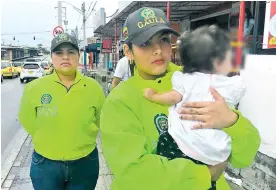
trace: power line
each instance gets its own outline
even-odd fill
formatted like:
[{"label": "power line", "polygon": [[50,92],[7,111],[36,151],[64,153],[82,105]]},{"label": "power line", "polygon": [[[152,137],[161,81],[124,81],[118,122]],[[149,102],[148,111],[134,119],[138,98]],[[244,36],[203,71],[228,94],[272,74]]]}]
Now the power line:
[{"label": "power line", "polygon": [[81,17],[80,13],[78,19],[76,26],[78,25],[80,17]]},{"label": "power line", "polygon": [[112,17],[116,14],[118,13],[119,9],[117,9],[114,14],[113,14],[110,16],[105,17],[108,18]]},{"label": "power line", "polygon": [[41,31],[39,32],[28,32],[14,33],[7,33],[1,34],[1,36],[8,35],[19,35],[30,34],[43,33],[48,33],[53,31]]},{"label": "power line", "polygon": [[92,0],[87,11],[88,13],[90,9],[93,2]]},{"label": "power line", "polygon": [[[4,33],[0,35],[2,36],[17,35],[21,35],[34,34],[48,33],[52,33],[52,31],[40,31],[36,32],[26,32],[12,33]],[[86,27],[86,29],[93,28],[92,26],[90,27]],[[73,30],[76,28],[72,29],[67,29],[69,30]],[[83,28],[80,29],[83,30]],[[79,16],[79,18],[78,21],[80,18]]]},{"label": "power line", "polygon": [[[13,33],[7,33],[1,34],[1,36],[16,35],[20,35],[35,34],[48,33],[52,33],[52,31],[42,31],[38,32],[27,32]],[[86,27],[86,29],[91,28],[93,27]],[[67,29],[69,30],[73,30],[76,28],[72,29]]]},{"label": "power line", "polygon": [[94,4],[94,5],[91,11],[87,17],[85,19],[87,20],[91,14],[94,10],[95,6],[97,2],[97,0]]}]

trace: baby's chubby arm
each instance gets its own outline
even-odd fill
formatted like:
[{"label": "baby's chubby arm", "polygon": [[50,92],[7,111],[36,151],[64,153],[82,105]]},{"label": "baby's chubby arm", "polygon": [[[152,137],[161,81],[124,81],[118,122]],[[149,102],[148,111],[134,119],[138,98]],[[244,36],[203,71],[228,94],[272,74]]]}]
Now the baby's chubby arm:
[{"label": "baby's chubby arm", "polygon": [[166,105],[173,105],[179,103],[182,99],[182,95],[178,92],[174,90],[169,91],[167,92],[161,93],[157,93],[154,89],[148,88],[147,87],[144,91],[144,97],[150,101],[154,102],[155,103]]}]

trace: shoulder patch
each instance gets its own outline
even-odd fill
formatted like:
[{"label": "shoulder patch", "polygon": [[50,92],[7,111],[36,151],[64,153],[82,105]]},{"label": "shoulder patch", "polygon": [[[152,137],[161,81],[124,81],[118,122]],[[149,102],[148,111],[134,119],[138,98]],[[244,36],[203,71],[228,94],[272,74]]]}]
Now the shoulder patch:
[{"label": "shoulder patch", "polygon": [[159,134],[160,134],[164,133],[168,131],[168,118],[166,114],[162,113],[161,114],[157,114],[154,118],[154,123],[156,127],[158,130]]},{"label": "shoulder patch", "polygon": [[41,98],[41,104],[50,104],[50,103],[52,99],[51,95],[49,94],[43,94],[43,96]]}]

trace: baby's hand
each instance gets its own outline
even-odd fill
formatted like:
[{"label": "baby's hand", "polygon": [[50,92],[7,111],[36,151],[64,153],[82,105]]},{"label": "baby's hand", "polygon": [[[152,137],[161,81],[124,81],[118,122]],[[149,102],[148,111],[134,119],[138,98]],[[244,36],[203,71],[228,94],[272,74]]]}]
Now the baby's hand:
[{"label": "baby's hand", "polygon": [[147,99],[151,100],[153,95],[156,93],[156,90],[150,88],[146,88],[145,90],[144,88],[144,97]]}]

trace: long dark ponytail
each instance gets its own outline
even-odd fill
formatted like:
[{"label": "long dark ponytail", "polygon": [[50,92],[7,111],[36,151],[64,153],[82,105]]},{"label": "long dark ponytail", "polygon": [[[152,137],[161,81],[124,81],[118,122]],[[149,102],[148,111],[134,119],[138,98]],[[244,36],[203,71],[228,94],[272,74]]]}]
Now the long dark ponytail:
[{"label": "long dark ponytail", "polygon": [[[135,63],[133,59],[132,64],[130,60],[128,60],[129,68],[130,68],[131,76],[134,76],[134,73]],[[130,43],[129,41],[127,44],[131,52],[132,51],[133,53],[132,45],[131,41]]]}]

